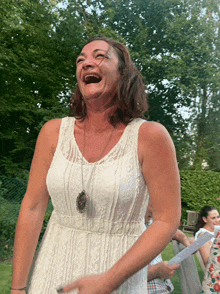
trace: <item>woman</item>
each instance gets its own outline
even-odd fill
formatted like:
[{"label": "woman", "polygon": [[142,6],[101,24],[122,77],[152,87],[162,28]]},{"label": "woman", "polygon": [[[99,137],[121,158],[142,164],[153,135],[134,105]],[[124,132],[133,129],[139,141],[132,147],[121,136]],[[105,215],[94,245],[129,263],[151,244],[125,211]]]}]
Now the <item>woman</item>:
[{"label": "woman", "polygon": [[197,223],[196,222],[194,233],[196,241],[200,236],[206,232],[208,232],[213,235],[213,238],[208,242],[203,245],[199,250],[203,260],[204,264],[207,265],[208,260],[210,253],[210,249],[215,238],[214,237],[214,227],[219,224],[220,218],[219,214],[216,208],[209,206],[204,206],[199,213]]},{"label": "woman", "polygon": [[[99,294],[118,293],[147,293],[147,264],[164,249],[177,229],[180,218],[180,182],[174,147],[171,139],[164,127],[157,123],[146,121],[140,118],[146,110],[146,97],[144,85],[140,74],[133,64],[128,51],[124,45],[102,36],[88,41],[77,59],[77,75],[78,88],[73,98],[71,109],[71,117],[49,121],[43,127],[38,138],[31,168],[27,191],[23,200],[16,230],[13,264],[12,294],[23,294],[24,290],[16,290],[25,287],[49,197],[51,196],[54,209],[30,276],[29,294],[43,294],[56,293],[57,287],[59,293]],[[155,212],[153,224],[144,232],[144,219],[150,193]]]}]

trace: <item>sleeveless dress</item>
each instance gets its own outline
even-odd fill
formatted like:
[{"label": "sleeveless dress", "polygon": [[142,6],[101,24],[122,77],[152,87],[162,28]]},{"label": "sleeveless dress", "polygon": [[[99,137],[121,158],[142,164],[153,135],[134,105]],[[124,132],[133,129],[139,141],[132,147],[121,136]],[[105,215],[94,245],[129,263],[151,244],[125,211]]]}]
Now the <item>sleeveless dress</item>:
[{"label": "sleeveless dress", "polygon": [[[138,134],[140,126],[146,120],[136,119],[127,125],[122,136],[119,141],[105,157],[94,163],[89,163],[82,155],[75,140],[74,133],[75,118],[67,117],[62,119],[57,147],[46,179],[47,186],[54,208],[41,244],[30,274],[28,289],[28,294],[57,294],[56,289],[73,282],[78,278],[90,275],[103,273],[113,266],[128,250],[145,230],[144,220],[149,196],[138,158]],[[147,294],[147,266],[128,279],[116,290],[111,293],[118,294]],[[89,197],[89,204],[87,210],[83,213],[78,212],[76,205],[76,198],[82,190],[82,177],[81,170],[83,166],[84,189]],[[79,291],[75,290],[68,293],[75,294]]]}]

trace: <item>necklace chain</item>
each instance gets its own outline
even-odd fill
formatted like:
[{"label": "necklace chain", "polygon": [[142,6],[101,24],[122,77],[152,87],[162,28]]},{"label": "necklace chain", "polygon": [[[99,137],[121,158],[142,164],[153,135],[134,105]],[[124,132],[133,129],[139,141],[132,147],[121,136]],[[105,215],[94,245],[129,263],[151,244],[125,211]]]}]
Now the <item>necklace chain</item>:
[{"label": "necklace chain", "polygon": [[[78,211],[82,213],[83,212],[87,209],[89,198],[86,193],[84,187],[83,168],[83,161],[85,146],[85,134],[86,124],[84,121],[84,132],[83,147],[81,161],[81,167],[82,185],[82,192],[80,193],[79,194],[77,198],[77,207]],[[97,159],[94,163],[90,176],[88,180],[88,184],[92,176],[92,175],[97,163],[101,158],[103,154],[106,149],[109,142],[112,136],[114,130],[114,126],[112,126],[112,129],[110,134],[108,138],[107,139],[106,143],[103,148],[100,154]]]},{"label": "necklace chain", "polygon": [[[91,178],[93,171],[97,163],[101,158],[105,150],[106,149],[112,135],[114,130],[114,127],[112,126],[111,132],[106,142],[106,143],[103,148],[100,155],[99,155],[97,159],[94,163],[94,165],[91,172],[90,177]],[[85,132],[86,124],[84,121],[84,131],[83,148],[81,162],[81,166],[82,182],[82,188],[84,191],[84,187],[83,172],[83,160],[84,156],[85,142]]]}]

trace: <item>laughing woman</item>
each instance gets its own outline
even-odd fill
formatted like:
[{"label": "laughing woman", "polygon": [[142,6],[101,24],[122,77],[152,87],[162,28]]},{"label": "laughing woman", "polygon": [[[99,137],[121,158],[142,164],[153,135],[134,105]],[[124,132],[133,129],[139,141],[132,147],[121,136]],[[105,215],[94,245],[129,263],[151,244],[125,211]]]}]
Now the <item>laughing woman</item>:
[{"label": "laughing woman", "polygon": [[[28,187],[22,203],[16,230],[13,263],[13,274],[11,294],[24,294],[26,285],[29,294],[77,293],[82,294],[147,294],[147,265],[164,249],[176,231],[180,220],[180,182],[174,146],[168,133],[162,125],[144,120],[143,115],[147,108],[145,88],[140,73],[134,66],[126,47],[120,43],[104,37],[98,37],[89,40],[77,59],[77,77],[78,87],[72,99],[70,117],[49,121],[43,127],[38,138],[30,172]],[[49,197],[51,197],[54,209],[37,256],[33,259]],[[154,223],[145,231],[144,219],[149,196],[154,210]]]}]

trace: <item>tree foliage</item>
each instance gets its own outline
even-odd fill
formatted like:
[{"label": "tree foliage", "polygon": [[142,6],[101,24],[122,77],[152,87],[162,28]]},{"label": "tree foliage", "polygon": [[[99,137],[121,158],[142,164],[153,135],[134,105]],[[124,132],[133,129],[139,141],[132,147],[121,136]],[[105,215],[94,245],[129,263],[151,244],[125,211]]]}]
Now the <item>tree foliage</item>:
[{"label": "tree foliage", "polygon": [[[0,118],[0,139],[1,145],[0,168],[2,173],[16,176],[29,168],[37,136],[43,124],[48,120],[55,117],[61,117],[69,114],[67,106],[70,98],[70,92],[75,82],[75,60],[79,51],[81,39],[78,33],[81,27],[76,14],[74,18],[70,10],[61,23],[62,11],[59,13],[51,3],[47,1],[24,0],[22,1],[9,0],[0,2],[1,19],[0,32],[0,79],[1,83],[0,90],[1,103]],[[22,176],[26,177],[27,173],[25,171]]]},{"label": "tree foliage", "polygon": [[[193,168],[201,169],[201,164],[205,158],[212,170],[219,170],[219,165],[215,162],[220,162],[219,136],[215,136],[215,132],[219,132],[219,41],[219,14],[220,0],[211,1],[199,0],[168,0],[164,1],[156,0],[98,0],[70,0],[58,9],[54,1],[40,0],[1,0],[0,5],[0,97],[1,101],[0,116],[0,142],[1,146],[0,167],[2,174],[17,176],[18,172],[24,179],[28,172],[37,136],[44,122],[52,118],[68,115],[68,105],[71,93],[76,83],[75,74],[75,60],[88,36],[100,34],[108,36],[123,42],[129,49],[135,64],[140,70],[146,82],[146,89],[148,93],[150,107],[147,115],[148,119],[160,122],[166,126],[176,145],[179,168],[189,168],[190,162],[194,162]],[[193,110],[189,121],[183,115],[182,108],[190,106]],[[190,120],[194,137],[186,131]],[[60,5],[64,1],[55,1]]]},{"label": "tree foliage", "polygon": [[[90,4],[90,13],[84,14],[90,30],[94,34],[100,34],[103,29],[115,32],[121,37],[129,48],[136,66],[140,69],[146,81],[150,107],[148,115],[149,119],[160,122],[165,125],[176,143],[179,166],[183,168],[189,167],[190,162],[194,162],[194,168],[202,169],[202,164],[205,160],[211,163],[211,149],[207,152],[205,143],[207,120],[209,110],[215,107],[211,101],[214,92],[219,93],[220,82],[218,73],[219,69],[219,17],[220,1],[169,0],[163,1],[125,0],[115,1],[101,0],[85,2]],[[191,119],[187,122],[179,109],[191,106]],[[186,131],[189,121],[194,128],[196,135],[191,137]],[[214,136],[212,141],[216,141]],[[218,153],[218,149],[214,150]]]}]

